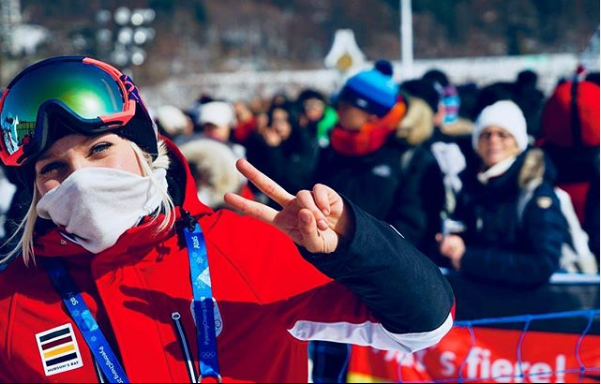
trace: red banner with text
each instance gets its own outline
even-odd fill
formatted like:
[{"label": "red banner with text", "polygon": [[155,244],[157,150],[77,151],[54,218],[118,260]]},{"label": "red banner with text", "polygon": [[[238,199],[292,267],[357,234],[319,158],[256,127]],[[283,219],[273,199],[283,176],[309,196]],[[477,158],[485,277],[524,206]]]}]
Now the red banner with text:
[{"label": "red banner with text", "polygon": [[[466,328],[455,328],[437,347],[411,355],[394,352],[379,351],[370,348],[354,347],[349,369],[349,382],[429,382],[433,381],[456,382],[461,378],[466,382],[531,383],[599,382],[600,350],[600,339],[598,335],[588,335],[583,338],[577,334],[567,334],[544,332],[505,330],[485,328],[473,328],[473,332]],[[587,369],[581,377],[580,372],[581,366],[594,369]]]}]

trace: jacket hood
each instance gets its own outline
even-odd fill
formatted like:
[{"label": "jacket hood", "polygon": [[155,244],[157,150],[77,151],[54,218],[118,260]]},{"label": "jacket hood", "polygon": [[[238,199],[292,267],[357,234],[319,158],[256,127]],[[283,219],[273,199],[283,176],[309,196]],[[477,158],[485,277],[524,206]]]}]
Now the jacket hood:
[{"label": "jacket hood", "polygon": [[454,137],[461,136],[472,135],[474,128],[474,123],[467,119],[463,118],[459,118],[457,121],[451,124],[445,124],[440,128],[441,132],[448,136]]},{"label": "jacket hood", "polygon": [[522,159],[520,172],[518,180],[519,184],[522,189],[528,189],[535,185],[539,185],[544,181],[554,185],[557,178],[557,173],[555,167],[549,158],[545,154],[542,149],[535,148],[528,151],[520,157]]},{"label": "jacket hood", "polygon": [[245,185],[246,179],[237,171],[236,164],[238,157],[231,148],[224,144],[215,140],[209,139],[199,139],[187,143],[181,147],[181,151],[185,156],[190,166],[197,176],[197,180],[198,194],[204,202],[213,208],[218,208],[224,206],[224,195],[229,192],[234,193],[239,193]]},{"label": "jacket hood", "polygon": [[404,140],[412,146],[416,146],[428,140],[432,135],[434,131],[434,114],[425,101],[419,98],[410,98],[408,105],[408,109],[406,114],[400,124],[397,130],[397,137]]},{"label": "jacket hood", "polygon": [[[36,256],[51,257],[64,257],[68,258],[84,256],[83,262],[91,257],[105,259],[113,261],[115,257],[129,258],[140,250],[154,246],[171,235],[175,229],[158,232],[158,224],[162,220],[152,220],[148,217],[143,219],[141,224],[125,232],[113,247],[97,255],[92,254],[79,245],[67,239],[58,228],[48,221],[42,221],[35,230],[38,234],[33,251]],[[188,214],[196,218],[213,213],[212,209],[200,202],[198,198],[198,192],[187,162],[179,149],[168,139],[162,138],[165,142],[171,162],[168,172],[169,193],[173,200],[175,207],[175,218],[176,222],[180,221]]]}]

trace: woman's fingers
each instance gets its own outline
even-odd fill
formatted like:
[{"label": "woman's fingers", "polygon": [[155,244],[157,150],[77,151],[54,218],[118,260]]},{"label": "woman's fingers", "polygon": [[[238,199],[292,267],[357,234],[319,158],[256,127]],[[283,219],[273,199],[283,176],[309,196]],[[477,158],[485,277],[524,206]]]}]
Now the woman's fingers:
[{"label": "woman's fingers", "polygon": [[329,188],[321,184],[316,184],[313,189],[313,195],[316,203],[318,207],[322,212],[325,216],[329,216],[331,212],[329,190]]},{"label": "woman's fingers", "polygon": [[283,188],[257,169],[247,161],[241,158],[236,164],[238,171],[258,188],[267,196],[279,204],[280,206],[285,207],[294,197]]},{"label": "woman's fingers", "polygon": [[[251,182],[267,196],[286,209],[289,203],[296,198],[290,194],[283,188],[275,182],[258,170],[246,160],[242,159],[237,162],[237,169]],[[329,190],[327,186],[317,184],[314,188],[313,193],[306,191],[302,191],[297,194],[296,199],[299,208],[305,208],[310,210],[315,216],[318,228],[321,230],[325,230],[329,229],[327,217],[331,212]]]},{"label": "woman's fingers", "polygon": [[305,209],[309,211],[314,215],[314,219],[317,223],[317,227],[321,230],[325,230],[329,229],[329,225],[326,217],[322,211],[317,205],[313,195],[311,192],[305,190],[299,192],[296,197],[297,203],[301,209]]},{"label": "woman's fingers", "polygon": [[283,210],[279,212],[262,204],[243,198],[235,194],[226,194],[225,199],[226,203],[247,215],[268,223],[275,226],[286,233],[294,242],[312,252],[333,252],[338,244],[338,236],[347,234],[348,220],[344,220],[344,205],[339,195],[327,186],[319,184],[314,187],[312,191],[304,190],[293,196],[247,161],[241,159],[236,164],[240,173],[256,186],[267,196],[282,206]]},{"label": "woman's fingers", "polygon": [[225,195],[224,199],[226,203],[232,206],[246,215],[251,216],[262,221],[270,224],[274,224],[275,219],[278,213],[277,211],[260,203],[249,200],[237,195],[232,193],[229,193]]},{"label": "woman's fingers", "polygon": [[310,252],[317,252],[321,251],[322,244],[314,213],[308,209],[301,209],[298,214],[299,224],[299,230],[302,237],[302,245]]}]

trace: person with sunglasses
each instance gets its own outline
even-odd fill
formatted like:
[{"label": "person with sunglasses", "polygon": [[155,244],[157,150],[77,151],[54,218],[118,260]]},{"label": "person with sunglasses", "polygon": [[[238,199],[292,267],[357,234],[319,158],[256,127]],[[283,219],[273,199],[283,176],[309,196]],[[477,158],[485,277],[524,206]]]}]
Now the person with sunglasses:
[{"label": "person with sunglasses", "polygon": [[472,138],[473,147],[481,161],[481,170],[476,174],[466,171],[463,175],[463,188],[458,196],[455,218],[464,224],[467,230],[463,233],[438,234],[441,255],[449,260],[454,268],[466,276],[479,281],[498,285],[537,286],[546,283],[554,272],[559,271],[563,245],[570,242],[567,224],[562,212],[559,200],[554,191],[554,169],[547,164],[544,154],[539,149],[527,150],[528,140],[525,117],[519,107],[512,101],[503,100],[485,108],[478,118]]},{"label": "person with sunglasses", "polygon": [[8,258],[17,255],[0,277],[0,382],[248,382],[298,382],[308,380],[307,341],[329,340],[411,352],[436,344],[453,326],[454,297],[448,283],[432,263],[383,222],[375,220],[333,190],[321,184],[293,196],[243,159],[236,164],[241,173],[283,208],[279,211],[233,194],[226,195],[226,201],[247,216],[223,210],[216,213],[201,203],[184,156],[170,141],[157,135],[155,127],[132,80],[107,64],[89,58],[65,57],[46,60],[23,71],[8,85],[0,101],[1,122],[9,116],[20,121],[7,137],[15,146],[0,142],[0,158],[6,166],[14,167],[33,197],[31,206],[19,232],[20,246]]}]

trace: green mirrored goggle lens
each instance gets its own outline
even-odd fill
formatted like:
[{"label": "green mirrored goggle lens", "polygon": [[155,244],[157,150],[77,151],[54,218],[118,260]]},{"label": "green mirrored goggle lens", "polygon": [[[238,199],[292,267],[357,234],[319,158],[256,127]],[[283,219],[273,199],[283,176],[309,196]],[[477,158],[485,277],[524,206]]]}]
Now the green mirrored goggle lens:
[{"label": "green mirrored goggle lens", "polygon": [[16,82],[11,88],[5,100],[0,116],[0,124],[3,140],[10,153],[15,153],[27,137],[35,133],[36,121],[39,109],[45,103],[51,100],[60,101],[82,119],[91,119],[123,112],[124,100],[121,90],[113,77],[103,70],[93,65],[80,62],[57,62],[32,70]]}]

